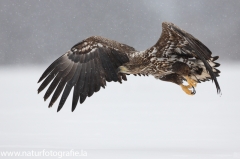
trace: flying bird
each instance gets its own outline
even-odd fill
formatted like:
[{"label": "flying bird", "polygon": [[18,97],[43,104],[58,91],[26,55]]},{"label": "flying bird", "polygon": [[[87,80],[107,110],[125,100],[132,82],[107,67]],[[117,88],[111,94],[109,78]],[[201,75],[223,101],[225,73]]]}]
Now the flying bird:
[{"label": "flying bird", "polygon": [[[111,40],[98,36],[92,36],[76,44],[68,51],[52,63],[45,71],[40,78],[38,82],[43,81],[38,89],[39,94],[46,86],[50,84],[44,96],[44,101],[53,93],[49,106],[50,108],[57,99],[62,92],[62,94],[57,111],[60,111],[64,104],[72,88],[74,87],[72,103],[72,111],[74,111],[79,100],[81,105],[87,97],[91,97],[94,92],[98,92],[101,87],[105,88],[107,82],[113,81],[122,83],[122,80],[127,81],[126,75],[134,74],[135,75],[151,75],[160,80],[174,83],[180,86],[183,91],[189,95],[193,95],[196,93],[195,88],[198,83],[213,80],[216,86],[217,93],[222,93],[216,77],[219,77],[220,71],[216,68],[221,64],[214,62],[218,59],[218,55],[213,57],[211,51],[201,42],[193,36],[172,23],[164,22],[162,24],[162,33],[155,45],[144,51],[136,51],[133,47]],[[186,81],[186,85],[182,82]]]}]

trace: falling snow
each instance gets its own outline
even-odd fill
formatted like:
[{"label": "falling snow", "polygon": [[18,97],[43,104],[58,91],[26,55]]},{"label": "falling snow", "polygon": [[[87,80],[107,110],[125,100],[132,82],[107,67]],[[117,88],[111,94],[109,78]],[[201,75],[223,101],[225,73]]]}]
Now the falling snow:
[{"label": "falling snow", "polygon": [[[57,150],[84,149],[88,151],[88,158],[171,158],[240,158],[240,115],[239,84],[240,36],[240,1],[236,0],[226,1],[222,0],[216,1],[203,0],[199,1],[186,0],[180,1],[176,0],[128,1],[130,0],[112,1],[103,0],[95,1],[79,1],[75,0],[69,1],[61,0],[57,1],[9,0],[1,0],[0,4],[0,66],[1,100],[0,123],[0,151],[11,150],[33,150],[52,149]],[[212,82],[206,82],[198,85],[196,95],[192,97],[185,95],[178,86],[170,83],[158,81],[152,77],[141,77],[129,76],[128,81],[121,85],[117,83],[108,83],[106,88],[95,94],[82,105],[78,105],[74,113],[70,112],[71,98],[68,99],[61,112],[57,113],[57,104],[50,109],[47,108],[48,103],[42,99],[43,94],[37,95],[38,81],[41,74],[50,63],[80,41],[90,36],[98,35],[130,45],[139,50],[144,50],[155,44],[161,33],[163,21],[173,22],[202,41],[216,55],[220,55],[221,74],[218,79],[223,93],[219,98]]]}]

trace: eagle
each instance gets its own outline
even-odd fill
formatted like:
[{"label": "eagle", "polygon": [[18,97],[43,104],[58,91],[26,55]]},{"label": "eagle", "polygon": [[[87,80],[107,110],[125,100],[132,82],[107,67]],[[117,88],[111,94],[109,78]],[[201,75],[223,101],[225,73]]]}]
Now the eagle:
[{"label": "eagle", "polygon": [[180,86],[183,91],[189,95],[193,95],[196,93],[195,88],[198,82],[199,83],[211,80],[214,81],[218,94],[221,94],[221,90],[217,78],[221,72],[216,68],[221,65],[215,62],[220,56],[212,56],[212,53],[205,45],[192,35],[181,29],[173,23],[163,22],[162,25],[162,33],[155,45],[144,51],[137,51],[132,47],[122,43],[99,36],[92,36],[76,44],[68,51],[52,63],[43,73],[38,82],[42,82],[38,89],[39,94],[44,88],[50,84],[44,96],[45,101],[53,93],[49,106],[50,108],[60,95],[62,93],[57,111],[60,111],[69,95],[70,91],[74,86],[72,104],[72,111],[74,111],[79,100],[81,105],[87,97],[91,97],[94,92],[98,92],[102,86],[104,89],[107,83],[112,81],[122,83],[122,80],[126,81],[127,77],[126,76],[131,74],[138,75],[151,75],[160,80],[174,83]]}]

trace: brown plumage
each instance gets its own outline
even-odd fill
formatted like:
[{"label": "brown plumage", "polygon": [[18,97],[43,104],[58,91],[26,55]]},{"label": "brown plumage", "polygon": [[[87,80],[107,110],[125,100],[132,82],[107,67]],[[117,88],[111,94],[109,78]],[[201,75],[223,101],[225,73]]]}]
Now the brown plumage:
[{"label": "brown plumage", "polygon": [[[215,62],[218,58],[218,56],[212,57],[209,49],[197,39],[190,34],[184,31],[175,25],[171,23],[164,22],[162,25],[162,33],[160,38],[154,46],[144,51],[138,51],[128,45],[97,36],[90,37],[76,44],[68,51],[51,64],[45,71],[40,78],[38,82],[40,82],[44,79],[38,90],[38,93],[42,91],[48,84],[50,84],[44,96],[45,101],[53,92],[53,95],[49,105],[50,108],[62,92],[62,96],[58,107],[58,111],[62,108],[72,88],[74,87],[72,105],[72,112],[76,108],[77,102],[83,103],[87,97],[92,96],[94,92],[98,92],[101,87],[105,88],[106,82],[122,82],[122,80],[127,80],[126,75],[132,74],[137,75],[152,75],[156,78],[165,81],[172,82],[178,85],[180,85],[184,92],[190,95],[195,94],[195,88],[197,83],[203,82],[212,79],[215,83],[218,94],[221,90],[216,77],[218,77],[220,72],[217,68],[220,64]],[[183,81],[187,81],[188,85],[183,85]]]}]

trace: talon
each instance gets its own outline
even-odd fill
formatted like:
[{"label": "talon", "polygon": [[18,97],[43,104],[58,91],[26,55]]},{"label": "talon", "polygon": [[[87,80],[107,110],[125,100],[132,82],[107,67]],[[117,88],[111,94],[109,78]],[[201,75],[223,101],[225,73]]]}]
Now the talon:
[{"label": "talon", "polygon": [[[195,87],[193,87],[189,85],[187,85],[187,86],[182,84],[180,85],[182,89],[186,94],[190,95],[194,95],[196,92],[194,88]],[[192,91],[188,88],[193,88],[193,91]]]},{"label": "talon", "polygon": [[192,86],[193,91],[191,93],[192,95],[196,94],[196,91],[194,87]]}]

